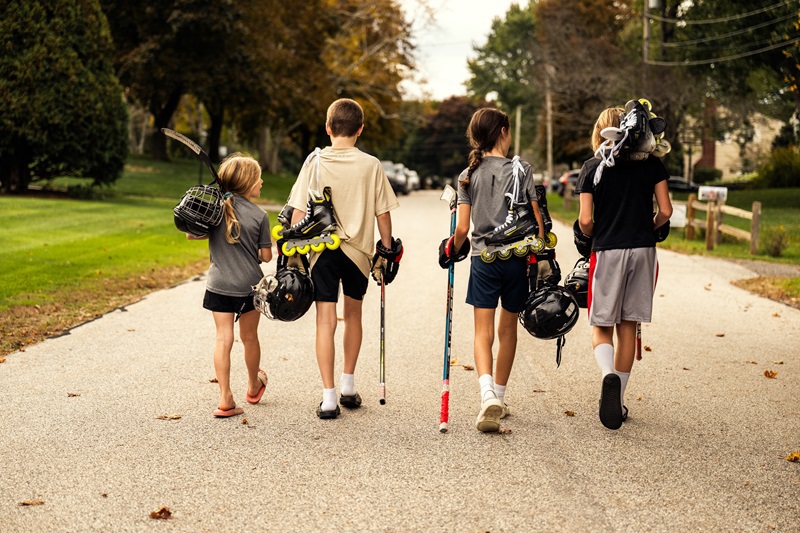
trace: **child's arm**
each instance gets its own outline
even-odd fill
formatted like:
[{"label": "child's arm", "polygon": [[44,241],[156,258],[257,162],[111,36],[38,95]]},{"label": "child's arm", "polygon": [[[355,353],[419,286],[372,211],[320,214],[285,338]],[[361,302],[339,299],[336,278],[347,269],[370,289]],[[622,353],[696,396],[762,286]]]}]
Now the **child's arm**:
[{"label": "child's arm", "polygon": [[539,230],[538,236],[543,240],[545,239],[545,228],[542,215],[540,210],[538,201],[532,199],[531,204],[537,223]]},{"label": "child's arm", "polygon": [[667,181],[664,180],[657,183],[655,187],[655,194],[658,211],[654,219],[654,229],[657,229],[666,223],[671,217],[673,209],[669,195]]},{"label": "child's arm", "polygon": [[272,249],[270,248],[260,248],[259,251],[259,258],[260,258],[262,262],[266,263],[270,262],[273,256]]},{"label": "child's arm", "polygon": [[588,236],[593,236],[593,217],[592,213],[593,209],[593,195],[588,193],[583,192],[579,194],[580,202],[580,206],[579,219],[578,219],[581,231]]},{"label": "child's arm", "polygon": [[392,225],[390,212],[386,212],[376,216],[376,219],[381,242],[385,248],[390,249],[392,248]]},{"label": "child's arm", "polygon": [[457,216],[457,224],[454,235],[454,242],[453,242],[455,250],[460,250],[466,240],[467,240],[470,227],[471,209],[471,204],[463,203],[458,205]]}]

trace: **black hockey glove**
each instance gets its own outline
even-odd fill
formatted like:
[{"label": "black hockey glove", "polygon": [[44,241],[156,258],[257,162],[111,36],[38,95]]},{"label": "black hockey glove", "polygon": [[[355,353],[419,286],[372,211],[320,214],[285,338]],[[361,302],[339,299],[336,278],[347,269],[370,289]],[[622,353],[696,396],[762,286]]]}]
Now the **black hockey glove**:
[{"label": "black hockey glove", "polygon": [[582,257],[586,258],[590,257],[592,246],[592,237],[585,234],[581,231],[579,222],[577,219],[573,225],[574,240],[577,250]]},{"label": "black hockey glove", "polygon": [[654,230],[654,234],[656,242],[662,242],[668,237],[670,230],[670,223],[668,219],[665,224]]},{"label": "black hockey glove", "polygon": [[469,255],[470,247],[470,241],[467,237],[459,250],[455,250],[454,241],[454,236],[450,237],[445,239],[440,243],[439,250],[439,264],[443,269],[447,269],[450,265],[463,260]]},{"label": "black hockey glove", "polygon": [[391,249],[387,248],[383,245],[381,239],[376,242],[376,252],[373,257],[372,262],[372,277],[380,284],[382,275],[384,284],[388,284],[392,282],[396,276],[399,269],[399,263],[402,257],[404,249],[401,240],[391,237]]}]

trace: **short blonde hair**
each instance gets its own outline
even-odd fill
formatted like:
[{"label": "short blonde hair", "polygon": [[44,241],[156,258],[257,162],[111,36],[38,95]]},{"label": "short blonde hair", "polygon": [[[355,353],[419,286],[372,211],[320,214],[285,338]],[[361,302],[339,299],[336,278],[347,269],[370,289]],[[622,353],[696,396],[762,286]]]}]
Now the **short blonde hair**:
[{"label": "short blonde hair", "polygon": [[592,151],[596,151],[604,141],[601,132],[604,128],[611,127],[619,127],[622,114],[626,111],[621,107],[610,107],[601,112],[594,126],[591,138]]}]

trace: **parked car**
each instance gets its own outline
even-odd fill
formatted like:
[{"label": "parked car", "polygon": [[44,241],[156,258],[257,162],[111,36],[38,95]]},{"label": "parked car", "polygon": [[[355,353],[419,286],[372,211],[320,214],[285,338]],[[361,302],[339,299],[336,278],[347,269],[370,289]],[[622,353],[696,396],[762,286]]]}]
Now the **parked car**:
[{"label": "parked car", "polygon": [[558,194],[563,197],[566,191],[574,192],[574,189],[577,183],[578,177],[580,173],[580,169],[572,169],[574,170],[569,170],[562,174],[558,181]]},{"label": "parked car", "polygon": [[681,176],[670,176],[668,180],[668,188],[670,191],[681,192],[698,192],[699,186],[693,182],[684,178]]},{"label": "parked car", "polygon": [[421,188],[421,181],[417,171],[411,170],[407,170],[406,174],[407,178],[407,182],[409,191],[417,190]]},{"label": "parked car", "polygon": [[401,163],[394,163],[394,171],[393,176],[389,178],[390,184],[395,192],[401,194],[408,194],[410,189],[409,188],[407,170],[405,166]]}]

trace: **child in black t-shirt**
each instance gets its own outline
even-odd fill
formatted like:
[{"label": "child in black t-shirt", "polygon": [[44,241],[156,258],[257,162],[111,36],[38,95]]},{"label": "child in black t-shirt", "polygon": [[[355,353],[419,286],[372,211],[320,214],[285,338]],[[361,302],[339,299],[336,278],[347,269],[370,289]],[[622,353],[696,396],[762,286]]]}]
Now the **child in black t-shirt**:
[{"label": "child in black t-shirt", "polygon": [[[624,405],[624,394],[634,359],[637,322],[651,322],[653,296],[658,270],[656,251],[656,229],[663,229],[673,211],[667,185],[668,174],[661,160],[654,156],[636,162],[620,156],[614,165],[603,168],[601,174],[595,171],[603,163],[600,158],[589,159],[582,167],[576,190],[580,195],[579,230],[592,239],[589,276],[588,305],[594,355],[603,374],[599,412],[601,422],[609,429],[618,429],[627,417],[628,409]],[[592,138],[593,149],[597,151],[603,140],[600,132],[607,127],[619,127],[623,108],[610,108],[603,111],[596,122]],[[653,218],[653,195],[659,209]],[[617,335],[616,350],[613,336]]]}]

